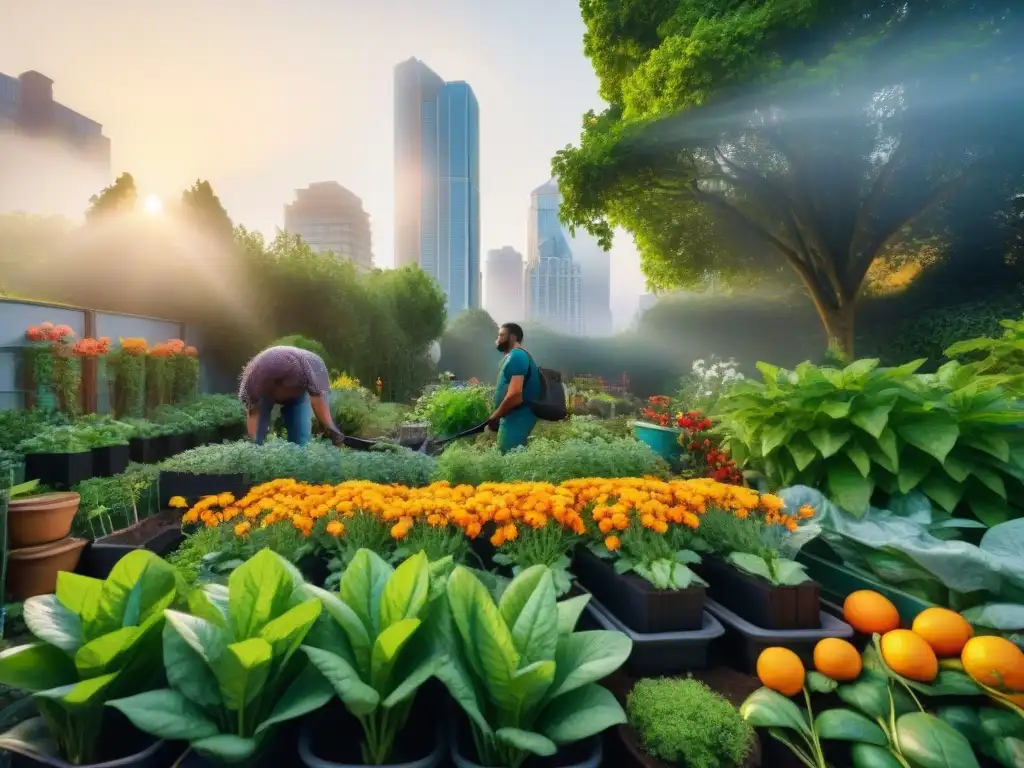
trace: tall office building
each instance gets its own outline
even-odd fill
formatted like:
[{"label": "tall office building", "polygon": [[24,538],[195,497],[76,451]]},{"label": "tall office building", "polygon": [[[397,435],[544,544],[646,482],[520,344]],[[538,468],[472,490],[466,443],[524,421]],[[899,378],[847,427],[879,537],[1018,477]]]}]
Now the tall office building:
[{"label": "tall office building", "polygon": [[396,225],[395,266],[418,265],[438,281],[446,295],[449,317],[480,304],[480,271],[479,106],[471,87],[465,81],[446,82],[419,60],[412,58],[396,66],[394,76],[395,219]]},{"label": "tall office building", "polygon": [[484,306],[496,322],[521,322],[524,314],[524,263],[522,255],[512,247],[506,246],[500,249],[488,250],[485,263],[486,268]]},{"label": "tall office building", "polygon": [[532,192],[528,221],[528,232],[526,280],[527,315],[530,319],[562,332],[574,335],[583,334],[581,295],[582,280],[580,266],[574,262],[568,236],[564,230],[558,217],[561,196],[556,181],[552,179]]},{"label": "tall office building", "polygon": [[88,206],[88,198],[110,183],[110,139],[103,135],[102,125],[54,100],[52,80],[38,72],[30,71],[14,77],[0,73],[0,210],[18,209],[50,214],[79,214]]},{"label": "tall office building", "polygon": [[284,210],[285,230],[298,235],[316,252],[333,252],[337,257],[350,261],[359,269],[366,271],[373,269],[373,261],[369,215],[365,212],[360,198],[335,181],[313,183],[306,189],[296,190],[296,201],[286,205]]}]

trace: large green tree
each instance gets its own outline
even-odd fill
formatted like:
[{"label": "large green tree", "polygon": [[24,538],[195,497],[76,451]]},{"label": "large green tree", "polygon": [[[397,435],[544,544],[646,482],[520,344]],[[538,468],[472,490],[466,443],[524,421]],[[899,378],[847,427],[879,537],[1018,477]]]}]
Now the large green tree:
[{"label": "large green tree", "polygon": [[580,0],[586,31],[584,43],[609,106],[602,114],[587,113],[579,146],[562,149],[552,162],[564,197],[562,217],[572,228],[584,227],[609,247],[615,226],[634,234],[649,281],[661,287],[690,286],[711,272],[727,276],[771,273],[786,264],[809,294],[831,339],[852,355],[856,309],[871,263],[904,240],[928,235],[927,221],[941,218],[941,206],[980,185],[1002,185],[1024,178],[1019,127],[1024,116],[1022,13],[1006,0]]},{"label": "large green tree", "polygon": [[178,213],[185,221],[205,232],[221,240],[229,240],[233,235],[234,226],[226,210],[209,182],[204,180],[197,180],[194,184],[183,192]]},{"label": "large green tree", "polygon": [[90,205],[86,212],[86,221],[94,221],[109,215],[134,211],[138,205],[138,191],[133,176],[129,173],[121,173],[113,183],[89,199]]}]

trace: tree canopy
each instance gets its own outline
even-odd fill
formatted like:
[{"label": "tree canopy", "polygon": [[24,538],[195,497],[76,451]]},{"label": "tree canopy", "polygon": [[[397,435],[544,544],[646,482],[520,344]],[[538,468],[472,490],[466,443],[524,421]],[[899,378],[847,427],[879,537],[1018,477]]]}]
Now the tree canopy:
[{"label": "tree canopy", "polygon": [[973,214],[988,221],[1024,184],[1024,149],[1016,135],[1024,114],[1021,13],[1006,0],[716,0],[580,0],[586,28],[584,43],[609,106],[602,114],[585,114],[580,142],[559,152],[552,162],[564,199],[561,216],[571,228],[584,227],[609,248],[615,226],[633,233],[649,281],[658,288],[687,287],[711,272],[728,277],[773,274],[786,265],[811,297],[830,337],[852,354],[856,306],[873,262],[910,241],[915,251],[942,227],[944,207],[984,189],[992,205]]}]

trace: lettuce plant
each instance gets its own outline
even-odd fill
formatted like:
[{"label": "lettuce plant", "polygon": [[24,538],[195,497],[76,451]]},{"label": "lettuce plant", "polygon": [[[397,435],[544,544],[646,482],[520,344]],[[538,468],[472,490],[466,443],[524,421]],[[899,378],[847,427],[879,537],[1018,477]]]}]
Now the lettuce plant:
[{"label": "lettuce plant", "polygon": [[0,653],[0,683],[31,692],[41,717],[33,718],[0,737],[0,748],[31,755],[58,756],[77,766],[97,762],[102,744],[114,734],[104,733],[106,702],[164,686],[161,644],[165,610],[178,602],[180,582],[175,569],[149,551],[137,550],[120,559],[105,581],[65,572],[58,573],[56,594],[33,597],[24,602],[23,619],[37,641]]},{"label": "lettuce plant", "polygon": [[227,585],[208,585],[189,596],[190,613],[166,610],[163,659],[169,686],[109,702],[141,730],[168,740],[189,741],[192,750],[218,764],[247,764],[259,753],[277,726],[323,706],[332,696],[331,688],[298,650],[321,614],[321,602],[307,595],[302,577],[294,567],[267,548],[233,571]]},{"label": "lettuce plant", "polygon": [[341,578],[339,596],[310,585],[305,589],[319,597],[324,607],[321,622],[327,625],[301,649],[330,684],[346,707],[361,723],[364,733],[362,748],[363,761],[370,766],[388,763],[396,738],[405,726],[418,688],[435,674],[442,657],[436,642],[437,624],[444,606],[443,577],[451,566],[451,557],[431,565],[423,552],[412,556],[394,569],[372,550],[360,549]]},{"label": "lettuce plant", "polygon": [[468,718],[481,764],[519,768],[531,755],[552,756],[561,745],[583,740],[627,719],[612,693],[596,683],[625,663],[633,643],[622,633],[611,631],[574,632],[575,625],[590,596],[581,596],[557,603],[553,577],[547,566],[537,565],[523,571],[509,583],[497,604],[483,583],[466,568],[457,567],[447,581],[446,590],[453,628],[441,635],[448,638],[448,657],[436,673]]}]

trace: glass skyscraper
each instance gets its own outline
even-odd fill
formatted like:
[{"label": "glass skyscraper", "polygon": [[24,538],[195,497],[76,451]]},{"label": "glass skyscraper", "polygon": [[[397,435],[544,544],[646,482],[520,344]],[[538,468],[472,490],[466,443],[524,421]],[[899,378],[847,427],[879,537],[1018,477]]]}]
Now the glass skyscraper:
[{"label": "glass skyscraper", "polygon": [[556,181],[552,179],[532,192],[528,224],[528,259],[526,283],[527,314],[530,318],[559,331],[574,335],[582,335],[583,325],[581,298],[581,267],[574,262],[569,240],[559,219],[559,209],[562,199]]},{"label": "glass skyscraper", "polygon": [[424,64],[413,57],[395,67],[395,174],[396,212],[395,267],[417,264],[438,281],[446,295],[449,317],[480,304],[479,107],[471,87],[465,82],[446,82]]}]

